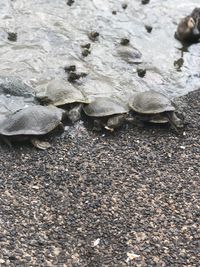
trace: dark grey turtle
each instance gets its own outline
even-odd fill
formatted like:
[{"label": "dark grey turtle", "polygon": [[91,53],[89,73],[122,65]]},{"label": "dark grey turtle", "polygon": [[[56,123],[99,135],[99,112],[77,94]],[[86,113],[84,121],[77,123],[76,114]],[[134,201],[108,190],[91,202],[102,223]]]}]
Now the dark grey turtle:
[{"label": "dark grey turtle", "polygon": [[53,106],[46,106],[34,105],[36,106],[31,106],[22,109],[14,113],[9,115],[0,121],[0,135],[7,137],[12,137],[12,139],[21,140],[27,139],[34,140],[33,144],[39,148],[42,148],[40,142],[35,142],[35,137],[44,135],[52,131],[61,124],[62,119],[64,114],[64,110],[58,108]]},{"label": "dark grey turtle", "polygon": [[84,96],[82,92],[73,86],[72,84],[60,79],[55,79],[51,81],[50,81],[45,89],[41,90],[37,93],[36,94],[36,98],[41,102],[44,104],[51,104],[55,106],[61,107],[65,109],[69,109],[69,117],[73,122],[77,121],[80,117],[82,107],[81,103],[89,103],[88,99]]},{"label": "dark grey turtle", "polygon": [[95,130],[100,130],[102,125],[103,125],[105,129],[112,131],[122,125],[123,123],[126,119],[127,114],[129,111],[129,106],[121,100],[117,98],[105,97],[97,97],[90,103],[86,105],[84,105],[83,110],[87,116],[95,118]]},{"label": "dark grey turtle", "polygon": [[175,113],[176,109],[176,108],[172,102],[164,95],[160,93],[153,91],[147,91],[145,92],[136,93],[131,99],[129,104],[132,110],[137,114],[139,119],[143,121],[147,121],[155,123],[164,123],[169,122],[177,132],[177,128],[179,128],[183,127],[183,123],[181,119],[179,119]]},{"label": "dark grey turtle", "polygon": [[33,97],[35,96],[35,92],[33,88],[22,81],[23,80],[18,77],[12,76],[0,76],[0,94],[2,94],[6,95],[6,94],[14,96],[29,97]]},{"label": "dark grey turtle", "polygon": [[136,48],[130,45],[126,46],[122,45],[117,48],[117,52],[120,57],[127,62],[131,64],[141,64],[143,62],[142,59],[142,53]]}]

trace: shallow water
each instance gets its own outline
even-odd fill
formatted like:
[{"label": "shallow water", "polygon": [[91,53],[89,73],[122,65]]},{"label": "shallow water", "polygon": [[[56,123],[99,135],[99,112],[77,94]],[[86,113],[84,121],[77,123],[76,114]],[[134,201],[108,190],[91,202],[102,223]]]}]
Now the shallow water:
[{"label": "shallow water", "polygon": [[[173,36],[180,19],[191,12],[194,7],[198,6],[200,0],[152,0],[146,5],[141,5],[140,0],[125,1],[129,5],[125,11],[121,5],[124,1],[104,0],[76,0],[71,7],[66,4],[66,0],[51,1],[47,0],[0,0],[0,63],[1,75],[17,75],[35,87],[43,85],[56,76],[67,80],[67,76],[63,69],[64,65],[76,64],[79,71],[87,72],[88,76],[81,81],[77,86],[82,88],[89,95],[112,95],[116,93],[125,98],[129,97],[132,92],[153,89],[164,92],[171,97],[182,95],[199,87],[200,67],[200,44],[196,44],[189,47],[187,52],[182,51],[182,45]],[[147,69],[147,75],[143,78],[138,77],[136,70],[137,66],[125,62],[117,55],[116,50],[122,37],[129,37],[132,45],[141,51],[143,55],[143,64]],[[88,38],[88,33],[92,30],[97,30],[100,34],[99,40],[93,43],[91,53],[88,57],[82,58],[80,45],[91,42]],[[7,32],[17,32],[17,42],[7,40]],[[145,28],[146,23],[154,28],[150,34]],[[183,65],[177,69],[177,61]],[[112,11],[117,11],[116,15],[112,15]]]}]

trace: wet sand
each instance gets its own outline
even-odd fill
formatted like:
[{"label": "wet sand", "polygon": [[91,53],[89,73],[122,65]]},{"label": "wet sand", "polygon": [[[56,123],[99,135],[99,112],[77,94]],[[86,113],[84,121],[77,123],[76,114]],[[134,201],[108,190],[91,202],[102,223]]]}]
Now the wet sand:
[{"label": "wet sand", "polygon": [[184,136],[178,136],[166,127],[155,126],[137,127],[129,126],[118,131],[113,134],[88,132],[81,127],[72,131],[70,135],[66,132],[63,136],[52,139],[52,148],[47,151],[39,151],[27,144],[16,145],[11,149],[1,143],[0,170],[0,266],[18,266],[22,267],[33,266],[102,267],[141,266],[199,266],[200,258],[199,230],[200,200],[199,194],[200,160],[200,123],[199,119],[200,111],[200,90],[179,99],[179,104],[186,113],[186,118],[189,123],[185,129]]}]

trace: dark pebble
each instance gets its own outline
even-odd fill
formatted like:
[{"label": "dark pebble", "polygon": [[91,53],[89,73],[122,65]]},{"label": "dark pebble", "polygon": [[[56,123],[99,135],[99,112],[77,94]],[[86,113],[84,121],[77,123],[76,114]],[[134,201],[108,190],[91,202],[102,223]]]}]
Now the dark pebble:
[{"label": "dark pebble", "polygon": [[92,42],[96,41],[99,36],[99,33],[97,31],[94,31],[90,32],[88,36],[90,40],[94,41]]},{"label": "dark pebble", "polygon": [[86,57],[92,52],[90,50],[86,49],[85,48],[82,52],[82,56],[85,57]]},{"label": "dark pebble", "polygon": [[120,44],[125,46],[126,44],[127,46],[130,42],[130,40],[126,38],[122,38],[120,42]]},{"label": "dark pebble", "polygon": [[8,32],[8,40],[14,42],[18,41],[17,40],[17,33],[12,32]]},{"label": "dark pebble", "polygon": [[69,66],[65,66],[64,68],[65,72],[72,72],[76,71],[76,66],[75,65],[71,65]]},{"label": "dark pebble", "polygon": [[125,3],[123,3],[122,6],[123,9],[127,9],[128,5]]},{"label": "dark pebble", "polygon": [[140,2],[144,5],[149,3],[151,1],[149,0],[143,0]]},{"label": "dark pebble", "polygon": [[115,15],[118,13],[116,11],[112,11],[112,14]]},{"label": "dark pebble", "polygon": [[68,0],[67,3],[68,6],[72,6],[73,5],[75,1],[73,0]]},{"label": "dark pebble", "polygon": [[72,83],[76,81],[76,80],[80,80],[79,79],[87,76],[87,74],[86,73],[82,73],[70,72],[68,76],[68,81]]},{"label": "dark pebble", "polygon": [[80,46],[83,48],[90,49],[91,45],[92,44],[88,43]]},{"label": "dark pebble", "polygon": [[14,255],[10,255],[12,256],[9,256],[9,260],[16,260],[16,257]]},{"label": "dark pebble", "polygon": [[138,68],[137,71],[138,76],[142,78],[146,75],[146,69],[144,69]]},{"label": "dark pebble", "polygon": [[145,29],[146,29],[148,33],[152,33],[151,32],[153,28],[153,27],[149,25],[145,25]]}]

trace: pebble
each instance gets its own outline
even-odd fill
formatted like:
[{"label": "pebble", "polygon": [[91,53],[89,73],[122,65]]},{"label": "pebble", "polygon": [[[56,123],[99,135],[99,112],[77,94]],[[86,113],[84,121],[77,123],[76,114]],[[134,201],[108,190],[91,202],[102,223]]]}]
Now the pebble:
[{"label": "pebble", "polygon": [[149,3],[151,1],[149,0],[143,0],[140,2],[144,5]]},{"label": "pebble", "polygon": [[145,25],[145,28],[149,34],[150,32],[151,34],[153,27],[149,25]]},{"label": "pebble", "polygon": [[14,42],[18,41],[17,40],[17,33],[12,32],[8,32],[8,40]]}]

